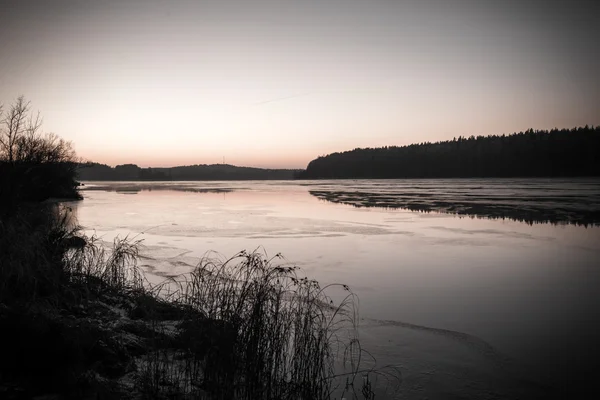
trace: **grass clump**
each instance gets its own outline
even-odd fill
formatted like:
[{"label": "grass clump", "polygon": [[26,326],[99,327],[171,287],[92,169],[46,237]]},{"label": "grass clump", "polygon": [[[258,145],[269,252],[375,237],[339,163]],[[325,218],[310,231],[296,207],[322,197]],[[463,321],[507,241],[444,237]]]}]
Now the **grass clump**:
[{"label": "grass clump", "polygon": [[[281,254],[269,259],[263,252],[241,252],[228,260],[205,256],[192,273],[166,283],[171,291],[168,296],[177,302],[200,312],[207,319],[217,323],[201,327],[189,322],[183,326],[182,337],[188,337],[186,352],[192,362],[189,368],[185,368],[185,378],[182,382],[196,383],[209,393],[222,395],[227,398],[263,398],[267,399],[288,398],[331,398],[336,355],[331,345],[344,342],[338,335],[342,326],[353,327],[356,321],[355,296],[344,284],[321,287],[317,281],[298,277],[296,266],[276,266],[275,261],[281,259]],[[346,292],[337,304],[325,293],[333,286],[338,286]],[[354,338],[348,337],[348,343]]]}]

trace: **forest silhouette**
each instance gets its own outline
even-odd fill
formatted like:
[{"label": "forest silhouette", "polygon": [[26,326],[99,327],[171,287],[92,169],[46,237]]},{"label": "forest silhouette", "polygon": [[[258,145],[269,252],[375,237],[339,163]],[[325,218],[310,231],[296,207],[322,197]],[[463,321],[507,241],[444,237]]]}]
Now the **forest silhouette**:
[{"label": "forest silhouette", "polygon": [[452,140],[431,143],[427,142],[400,147],[396,146],[377,148],[359,148],[344,152],[338,152],[317,158],[309,163],[306,170],[299,174],[300,179],[339,179],[352,178],[356,179],[397,178],[458,178],[481,177],[555,177],[600,176],[600,127],[591,127],[587,126],[570,129],[533,130],[505,135],[459,137]]},{"label": "forest silhouette", "polygon": [[132,164],[118,165],[114,168],[107,165],[91,162],[78,164],[77,176],[80,180],[117,181],[172,181],[211,180],[281,180],[292,179],[301,171],[290,169],[268,169],[236,166],[227,164],[195,165],[163,168],[145,168]]}]

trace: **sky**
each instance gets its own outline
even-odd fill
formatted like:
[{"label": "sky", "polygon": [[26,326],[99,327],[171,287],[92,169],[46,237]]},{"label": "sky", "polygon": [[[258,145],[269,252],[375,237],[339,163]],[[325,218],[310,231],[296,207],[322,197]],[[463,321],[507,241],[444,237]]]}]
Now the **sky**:
[{"label": "sky", "polygon": [[500,134],[530,129],[568,128],[586,125],[600,125],[600,57],[597,39],[600,35],[600,7],[596,1],[482,0],[281,0],[277,1],[227,0],[212,1],[110,0],[0,0],[0,103],[8,104],[21,94],[44,116],[44,130],[72,141],[80,158],[112,165],[134,163],[144,167],[221,163],[272,168],[303,168],[317,156],[355,148],[407,144],[451,139],[460,136]]}]

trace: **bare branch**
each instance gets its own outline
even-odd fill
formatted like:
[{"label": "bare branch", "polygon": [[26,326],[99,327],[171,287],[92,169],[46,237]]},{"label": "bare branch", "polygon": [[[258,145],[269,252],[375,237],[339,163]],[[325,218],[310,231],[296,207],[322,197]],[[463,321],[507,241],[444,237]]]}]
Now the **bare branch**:
[{"label": "bare branch", "polygon": [[41,116],[39,111],[38,111],[34,119],[33,115],[30,116],[26,129],[27,133],[30,135],[35,135],[41,127],[43,123],[43,119]]},{"label": "bare branch", "polygon": [[0,134],[1,139],[0,142],[0,156],[6,157],[9,162],[13,162],[15,159],[14,157],[16,144],[22,139],[20,139],[26,132],[26,122],[30,108],[30,102],[26,102],[24,96],[19,96],[15,102],[11,106],[6,115],[0,123],[5,127]]}]

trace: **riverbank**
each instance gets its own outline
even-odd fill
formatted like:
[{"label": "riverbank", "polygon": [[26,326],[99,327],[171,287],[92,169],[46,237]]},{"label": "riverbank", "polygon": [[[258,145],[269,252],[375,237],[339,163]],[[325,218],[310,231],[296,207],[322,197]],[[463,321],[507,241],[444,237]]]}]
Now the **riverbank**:
[{"label": "riverbank", "polygon": [[[355,314],[353,295],[346,286],[347,296],[336,305],[317,282],[297,275],[297,268],[277,265],[278,256],[267,258],[265,254],[241,252],[228,260],[203,259],[191,273],[169,279],[158,285],[151,285],[137,266],[139,241],[131,238],[116,238],[111,246],[104,246],[97,238],[84,236],[70,218],[69,208],[55,202],[22,209],[11,217],[3,218],[0,225],[0,246],[3,250],[0,283],[0,323],[8,329],[8,335],[0,345],[0,395],[5,399],[41,398],[330,398],[335,377],[334,363],[354,357],[357,342],[352,333]],[[350,369],[352,376],[357,377],[359,364],[355,362]],[[346,336],[343,340],[335,340],[341,328]]]}]

